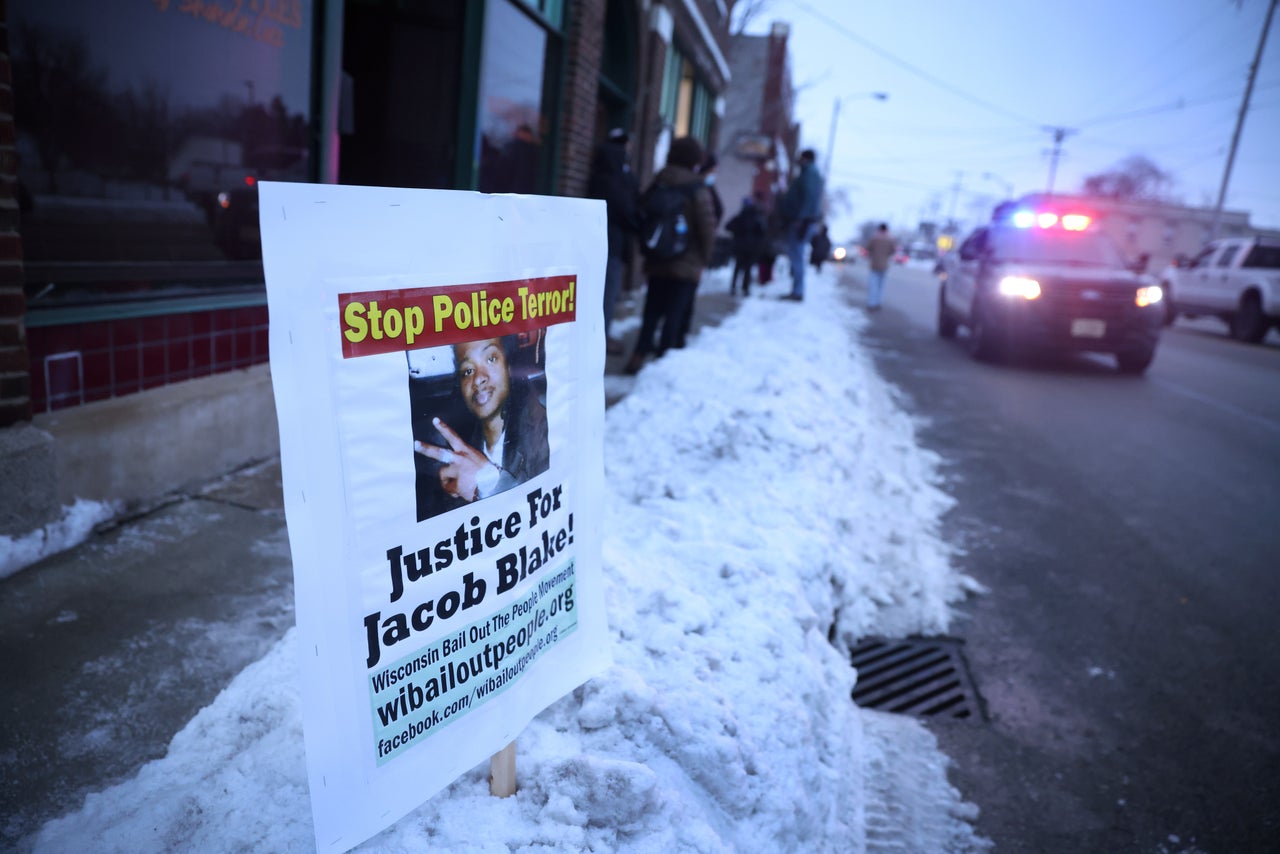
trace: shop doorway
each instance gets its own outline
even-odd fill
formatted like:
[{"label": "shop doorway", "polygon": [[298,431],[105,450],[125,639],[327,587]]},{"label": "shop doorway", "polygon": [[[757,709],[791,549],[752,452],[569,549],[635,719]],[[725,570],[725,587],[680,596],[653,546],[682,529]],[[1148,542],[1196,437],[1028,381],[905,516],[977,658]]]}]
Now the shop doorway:
[{"label": "shop doorway", "polygon": [[339,182],[346,184],[442,189],[454,189],[458,165],[458,136],[466,12],[466,0],[347,0],[344,15],[340,127]]},{"label": "shop doorway", "polygon": [[636,35],[639,31],[634,5],[630,0],[609,0],[606,9],[604,47],[601,65],[595,122],[595,139],[602,142],[610,129],[619,128],[629,130],[635,114],[634,108],[637,76],[636,61],[638,50]]}]

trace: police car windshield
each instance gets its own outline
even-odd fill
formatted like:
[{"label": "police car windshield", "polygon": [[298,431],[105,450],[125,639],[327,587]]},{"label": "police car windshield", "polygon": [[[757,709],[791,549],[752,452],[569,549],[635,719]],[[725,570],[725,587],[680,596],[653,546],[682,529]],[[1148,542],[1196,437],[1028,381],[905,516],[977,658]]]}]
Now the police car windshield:
[{"label": "police car windshield", "polygon": [[998,227],[991,230],[990,246],[993,259],[999,261],[1121,268],[1126,266],[1126,259],[1105,233],[1096,230],[1070,231],[1058,228],[1053,229]]}]

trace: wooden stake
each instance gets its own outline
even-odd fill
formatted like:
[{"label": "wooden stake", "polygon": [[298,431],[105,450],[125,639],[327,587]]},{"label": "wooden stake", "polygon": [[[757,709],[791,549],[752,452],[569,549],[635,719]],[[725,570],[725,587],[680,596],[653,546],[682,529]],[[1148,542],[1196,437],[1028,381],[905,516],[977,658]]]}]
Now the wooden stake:
[{"label": "wooden stake", "polygon": [[516,793],[515,740],[492,756],[490,762],[490,791],[492,796],[503,798],[511,796]]}]

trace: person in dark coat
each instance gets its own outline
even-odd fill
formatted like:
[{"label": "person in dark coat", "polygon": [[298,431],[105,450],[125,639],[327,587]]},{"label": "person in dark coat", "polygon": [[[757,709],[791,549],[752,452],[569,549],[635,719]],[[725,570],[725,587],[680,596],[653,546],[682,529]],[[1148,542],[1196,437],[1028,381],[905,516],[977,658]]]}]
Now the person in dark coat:
[{"label": "person in dark coat", "polygon": [[[718,229],[724,214],[724,206],[715,185],[716,176],[715,172],[718,165],[718,160],[715,154],[708,152],[698,170],[703,177],[705,186],[710,194],[714,216],[715,229]],[[697,295],[696,285],[694,292],[685,311],[680,332],[674,346],[679,349],[685,346],[687,336],[691,328]]]},{"label": "person in dark coat", "polygon": [[603,305],[606,339],[609,333],[626,267],[631,257],[632,235],[638,231],[637,215],[638,183],[628,161],[628,133],[624,130],[616,128],[609,132],[607,139],[597,147],[588,181],[587,196],[606,201],[608,226],[608,248]]},{"label": "person in dark coat", "polygon": [[810,262],[814,267],[816,272],[820,272],[823,263],[829,258],[832,246],[827,227],[824,223],[818,227],[810,242],[811,251]]},{"label": "person in dark coat", "polygon": [[733,250],[735,266],[731,282],[731,295],[736,294],[740,274],[742,281],[742,292],[744,296],[749,295],[753,267],[760,259],[764,251],[767,234],[766,221],[760,208],[752,197],[744,197],[740,210],[725,226],[733,237]]},{"label": "person in dark coat", "polygon": [[686,204],[691,239],[685,252],[671,259],[646,258],[645,266],[648,282],[641,330],[633,353],[625,368],[627,373],[635,373],[640,370],[649,354],[655,350],[654,338],[661,324],[661,339],[656,346],[658,356],[676,345],[682,330],[684,316],[698,282],[710,261],[714,243],[716,224],[712,196],[697,170],[703,159],[703,148],[694,137],[679,137],[671,143],[666,165],[654,178],[655,183],[673,187],[694,187]]},{"label": "person in dark coat", "polygon": [[805,261],[804,254],[822,213],[823,181],[816,167],[816,153],[811,149],[803,150],[798,159],[799,171],[788,186],[780,206],[786,228],[786,248],[792,281],[792,290],[782,298],[801,302],[804,298],[805,278]]}]

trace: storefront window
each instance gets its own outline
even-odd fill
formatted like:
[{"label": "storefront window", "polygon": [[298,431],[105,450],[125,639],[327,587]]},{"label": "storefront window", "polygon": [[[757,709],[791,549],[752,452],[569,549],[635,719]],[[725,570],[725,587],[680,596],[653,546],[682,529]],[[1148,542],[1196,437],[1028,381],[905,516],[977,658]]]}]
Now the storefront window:
[{"label": "storefront window", "polygon": [[538,193],[548,191],[550,184],[550,136],[553,114],[547,74],[556,64],[549,60],[559,43],[544,28],[507,0],[495,0],[486,6],[478,105],[478,189],[484,192]]},{"label": "storefront window", "polygon": [[678,107],[682,83],[684,78],[685,59],[683,55],[673,43],[668,48],[664,70],[660,108],[660,112],[666,123],[674,127],[678,125],[679,111]]},{"label": "storefront window", "polygon": [[[95,0],[11,0],[9,24],[24,249],[30,274],[42,275],[42,263],[59,265],[48,276],[85,279],[140,278],[138,263],[181,265],[189,278],[193,264],[260,259],[255,184],[262,179],[308,180],[312,37],[312,0],[133,0],[124,4]],[[92,267],[74,274],[76,264]]]},{"label": "storefront window", "polygon": [[660,113],[672,130],[674,137],[693,136],[705,143],[709,138],[711,122],[711,92],[696,76],[693,65],[675,45],[671,45],[667,52],[660,105]]}]

